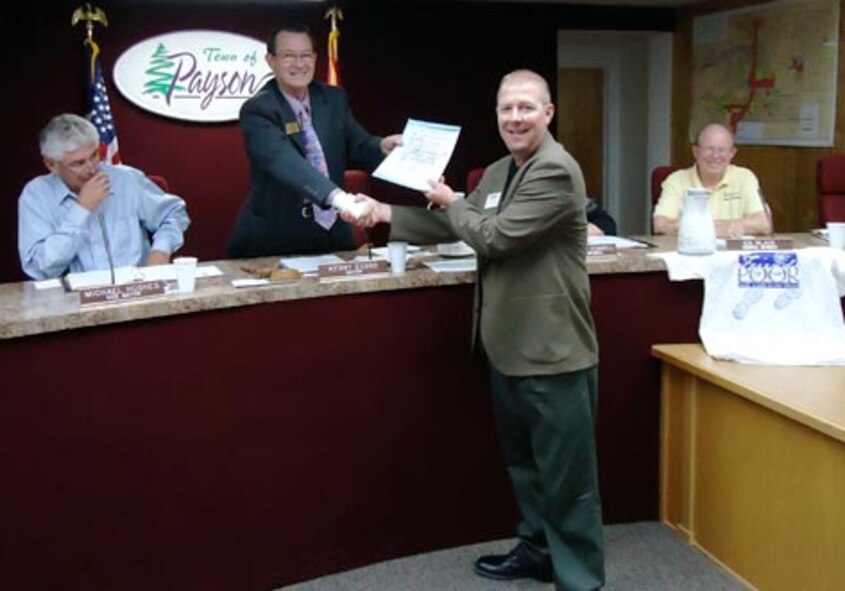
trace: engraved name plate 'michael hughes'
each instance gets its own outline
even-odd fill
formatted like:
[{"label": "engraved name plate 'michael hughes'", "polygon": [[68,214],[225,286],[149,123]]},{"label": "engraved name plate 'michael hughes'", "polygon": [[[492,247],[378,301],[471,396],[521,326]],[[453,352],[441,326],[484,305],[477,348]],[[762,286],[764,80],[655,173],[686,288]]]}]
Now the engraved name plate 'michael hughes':
[{"label": "engraved name plate 'michael hughes'", "polygon": [[113,286],[107,286],[87,289],[79,291],[80,304],[85,305],[104,304],[117,303],[135,299],[155,296],[164,294],[165,288],[165,281],[155,281],[137,282]]}]

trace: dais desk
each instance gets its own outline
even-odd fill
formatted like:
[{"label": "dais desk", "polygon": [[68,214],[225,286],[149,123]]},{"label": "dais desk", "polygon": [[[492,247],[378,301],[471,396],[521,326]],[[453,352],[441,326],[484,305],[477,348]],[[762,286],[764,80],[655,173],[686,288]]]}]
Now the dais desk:
[{"label": "dais desk", "polygon": [[755,587],[769,591],[806,589],[816,591],[845,590],[845,563],[842,559],[845,534],[845,367],[793,367],[745,365],[711,359],[700,345],[655,345],[653,354],[664,362],[662,378],[661,435],[661,519],[672,527],[688,542],[698,547]]},{"label": "dais desk", "polygon": [[[195,293],[82,310],[75,294],[35,290],[31,282],[0,285],[0,424],[3,483],[0,487],[0,588],[13,589],[263,590],[389,558],[512,535],[517,513],[494,431],[485,364],[469,352],[473,274],[438,274],[422,268],[397,276],[327,284],[315,280],[239,290],[229,280],[246,276],[241,267],[273,264],[270,260],[216,262],[227,276],[199,281]],[[638,251],[604,262],[588,262],[600,349],[598,440],[601,491],[606,522],[649,520],[658,517],[659,365],[649,354],[652,343],[695,341],[702,296],[700,282],[669,283],[662,263]],[[672,248],[673,240],[654,238],[660,248]]]}]

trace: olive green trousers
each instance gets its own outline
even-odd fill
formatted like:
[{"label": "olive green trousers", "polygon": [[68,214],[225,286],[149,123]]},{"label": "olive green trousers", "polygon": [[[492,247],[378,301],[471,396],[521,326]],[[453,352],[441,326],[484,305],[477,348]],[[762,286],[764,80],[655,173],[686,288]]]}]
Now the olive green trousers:
[{"label": "olive green trousers", "polygon": [[558,590],[584,591],[600,588],[604,582],[604,558],[601,510],[598,487],[595,439],[595,427],[597,400],[597,367],[561,374],[521,377],[503,375],[491,366],[490,370],[497,427],[522,520],[517,529],[523,552],[538,560],[551,559],[555,575],[555,585]]}]

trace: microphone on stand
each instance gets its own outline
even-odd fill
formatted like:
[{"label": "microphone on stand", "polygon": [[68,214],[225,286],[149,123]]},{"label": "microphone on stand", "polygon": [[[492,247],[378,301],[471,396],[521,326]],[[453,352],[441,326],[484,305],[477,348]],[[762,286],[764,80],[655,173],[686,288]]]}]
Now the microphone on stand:
[{"label": "microphone on stand", "polygon": [[111,286],[116,284],[113,259],[103,214],[99,212],[98,219],[100,228],[109,265],[111,280]]}]

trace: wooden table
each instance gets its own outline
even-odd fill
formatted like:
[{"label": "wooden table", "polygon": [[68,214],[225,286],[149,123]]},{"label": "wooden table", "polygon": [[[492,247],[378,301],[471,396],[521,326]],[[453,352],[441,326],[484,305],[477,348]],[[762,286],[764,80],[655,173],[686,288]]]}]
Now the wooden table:
[{"label": "wooden table", "polygon": [[802,589],[817,591],[845,589],[845,371],[845,367],[793,367],[745,365],[711,359],[699,344],[655,345],[652,353],[664,362],[661,383],[661,518],[691,544],[698,547],[748,583],[760,589],[792,591]]}]

